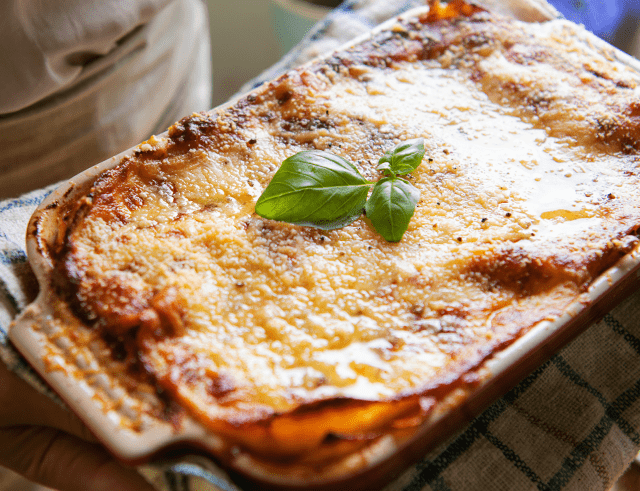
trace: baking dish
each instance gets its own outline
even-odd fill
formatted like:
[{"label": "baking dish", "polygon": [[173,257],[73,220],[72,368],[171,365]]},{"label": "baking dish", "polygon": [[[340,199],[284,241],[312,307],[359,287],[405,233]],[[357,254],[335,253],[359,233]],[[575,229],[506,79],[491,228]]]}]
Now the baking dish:
[{"label": "baking dish", "polygon": [[[61,322],[67,324],[79,321],[68,316],[56,295],[54,261],[51,252],[65,238],[60,232],[71,215],[72,204],[81,199],[101,172],[118,164],[122,158],[140,151],[140,146],[88,171],[54,193],[35,214],[29,227],[28,241],[30,260],[43,287],[40,295],[11,330],[11,338],[16,345],[116,456],[130,463],[151,458],[158,451],[177,446],[201,448],[219,457],[224,444],[220,438],[189,417],[184,417],[178,424],[170,418],[152,418],[144,412],[145,397],[132,398],[105,374],[86,351],[78,350],[66,324],[64,337],[58,331]],[[456,402],[456,394],[447,400],[429,420],[401,442],[380,438],[364,452],[356,452],[359,462],[351,467],[342,467],[322,474],[311,480],[293,475],[278,475],[258,466],[242,452],[234,453],[223,464],[248,479],[260,482],[265,486],[304,488],[367,487],[373,482],[380,483],[401,470],[406,463],[415,460],[444,436],[523,376],[537,364],[602,313],[607,311],[625,291],[630,291],[637,282],[637,248],[633,247],[613,268],[605,273],[561,315],[538,323],[524,336],[486,361],[478,372],[473,391],[462,403]],[[398,32],[396,20],[380,28]],[[412,12],[406,18],[421,14]]]}]

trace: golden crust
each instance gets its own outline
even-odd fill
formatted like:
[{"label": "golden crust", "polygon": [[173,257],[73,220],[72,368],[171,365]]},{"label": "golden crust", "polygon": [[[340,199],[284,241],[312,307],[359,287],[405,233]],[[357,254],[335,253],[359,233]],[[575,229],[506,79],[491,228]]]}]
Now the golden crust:
[{"label": "golden crust", "polygon": [[[557,318],[602,272],[635,246],[640,214],[637,168],[639,99],[638,74],[591,46],[579,28],[562,20],[529,25],[496,16],[456,1],[419,18],[409,19],[348,50],[285,75],[221,111],[187,117],[171,127],[166,138],[151,138],[117,167],[101,176],[78,206],[56,261],[64,291],[78,316],[112,347],[129,371],[139,370],[201,423],[279,473],[294,465],[313,473],[390,434],[399,443],[452,401],[462,402],[482,378],[482,363],[541,321]],[[399,244],[386,243],[361,219],[343,229],[327,232],[262,219],[252,212],[256,200],[283,159],[305,148],[329,150],[354,162],[366,178],[375,179],[377,159],[397,141],[420,136],[426,139],[427,159],[412,177],[422,196],[405,237]]]}]

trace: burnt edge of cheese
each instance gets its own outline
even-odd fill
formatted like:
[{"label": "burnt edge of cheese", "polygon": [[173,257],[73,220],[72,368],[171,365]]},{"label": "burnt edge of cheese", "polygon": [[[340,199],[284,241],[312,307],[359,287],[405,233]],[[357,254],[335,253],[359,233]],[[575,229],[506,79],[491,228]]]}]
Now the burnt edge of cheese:
[{"label": "burnt edge of cheese", "polygon": [[[468,78],[483,88],[488,97],[555,138],[571,137],[599,152],[635,155],[640,148],[640,101],[627,99],[625,90],[635,89],[635,81],[587,64],[580,67],[539,45],[531,34],[513,29],[513,22],[456,0],[445,6],[437,5],[427,15],[402,21],[399,28],[379,33],[360,44],[269,83],[220,113],[204,113],[184,118],[169,129],[167,146],[139,150],[99,177],[85,197],[69,206],[60,225],[59,241],[52,254],[57,271],[53,287],[82,322],[94,329],[110,349],[114,359],[122,363],[132,380],[156,386],[162,403],[155,415],[179,423],[181,409],[176,408],[172,385],[163,385],[141,356],[141,348],[181,334],[183,309],[179,293],[171,288],[143,294],[116,283],[88,299],[77,291],[84,273],[74,261],[72,231],[82,226],[86,215],[99,216],[107,223],[127,224],[128,215],[145,204],[128,180],[146,162],[160,162],[192,151],[203,150],[224,154],[226,145],[254,146],[257,138],[241,139],[239,130],[249,121],[278,122],[280,130],[275,140],[314,149],[312,138],[305,140],[305,132],[334,128],[333,115],[310,113],[303,101],[312,73],[358,79],[361,67],[392,69],[397,63],[433,60],[446,55],[448,65],[468,73]],[[451,372],[440,374],[412,391],[379,402],[337,397],[313,402],[284,413],[264,411],[210,425],[211,430],[225,436],[229,445],[222,461],[230,461],[235,446],[280,471],[293,464],[319,470],[363,448],[385,435],[393,435],[398,442],[406,441],[429,416],[438,402],[458,391],[463,400],[483,378],[478,370],[486,359],[518,338],[526,329],[560,311],[535,312],[515,309],[496,321],[505,331],[493,341],[466,353]],[[567,282],[576,285],[576,293],[584,292],[593,280],[635,246],[638,222],[622,230],[596,254],[577,261],[572,255],[542,262],[514,243],[496,248],[491,255],[470,261],[465,272],[484,277],[490,288],[505,288],[522,297],[548,291]],[[554,122],[550,109],[556,102],[513,82],[488,78],[477,60],[477,53],[500,48],[510,61],[524,65],[548,63],[568,72],[583,70],[594,77],[587,82],[603,95],[604,112],[568,128]],[[292,441],[290,448],[273,448],[274,423],[297,435],[296,426],[311,432],[319,419],[352,417],[378,409],[384,415],[374,428],[352,434],[321,432],[302,444]],[[368,150],[382,151],[394,135],[382,135],[378,128],[363,120],[371,137],[364,144]],[[214,399],[234,390],[234,381],[223,374],[211,380],[209,390]],[[446,306],[439,314],[463,319],[465,313]],[[422,315],[419,306],[415,308],[416,320]],[[581,104],[577,97],[565,104]],[[313,239],[322,242],[323,236],[317,233]],[[510,50],[518,44],[528,49]],[[635,170],[628,170],[631,177],[636,178]]]}]

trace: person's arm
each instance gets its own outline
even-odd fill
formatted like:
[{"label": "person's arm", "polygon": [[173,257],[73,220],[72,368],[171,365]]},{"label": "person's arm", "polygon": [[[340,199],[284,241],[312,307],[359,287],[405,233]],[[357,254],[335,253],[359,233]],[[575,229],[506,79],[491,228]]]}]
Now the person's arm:
[{"label": "person's arm", "polygon": [[103,447],[98,443],[80,420],[47,397],[41,394],[11,372],[0,361],[0,464],[37,483],[63,491],[152,491],[153,489],[134,469],[126,468],[113,459]]}]

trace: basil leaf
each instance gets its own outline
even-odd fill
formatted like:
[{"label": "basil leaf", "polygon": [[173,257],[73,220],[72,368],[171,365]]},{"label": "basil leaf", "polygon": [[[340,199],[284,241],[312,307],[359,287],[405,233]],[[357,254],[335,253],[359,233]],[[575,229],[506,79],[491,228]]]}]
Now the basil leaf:
[{"label": "basil leaf", "polygon": [[365,180],[355,166],[339,156],[323,151],[302,151],[288,158],[284,161],[257,202],[255,208],[256,213],[265,218],[328,230],[342,227],[356,220],[362,214],[369,189],[372,184]]},{"label": "basil leaf", "polygon": [[392,242],[397,242],[401,240],[413,215],[421,192],[412,184],[404,179],[391,177],[384,177],[376,183],[365,207],[366,214],[376,231],[386,240]]},{"label": "basil leaf", "polygon": [[395,177],[395,173],[391,168],[391,166],[390,161],[386,160],[383,163],[382,159],[388,154],[386,154],[379,160],[379,164],[376,168],[376,170],[380,170],[381,171],[386,175],[390,175],[394,177]]},{"label": "basil leaf", "polygon": [[[381,170],[389,169],[392,174],[407,174],[413,172],[421,163],[425,153],[423,137],[399,143],[394,149],[386,152],[379,160],[379,164],[377,168]],[[385,163],[389,163],[389,166],[383,165]]]}]

